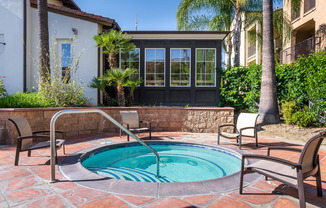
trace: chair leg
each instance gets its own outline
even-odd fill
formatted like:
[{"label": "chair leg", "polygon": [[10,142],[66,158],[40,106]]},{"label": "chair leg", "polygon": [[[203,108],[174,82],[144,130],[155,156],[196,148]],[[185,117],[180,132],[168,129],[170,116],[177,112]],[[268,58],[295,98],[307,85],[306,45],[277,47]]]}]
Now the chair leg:
[{"label": "chair leg", "polygon": [[120,140],[121,138],[121,134],[122,132],[120,128],[120,130]]},{"label": "chair leg", "polygon": [[255,135],[256,143],[256,147],[258,147],[258,139],[257,132],[255,130]]},{"label": "chair leg", "polygon": [[241,169],[240,176],[240,181],[239,194],[242,194],[243,192],[243,186],[244,172],[244,160],[242,159]]},{"label": "chair leg", "polygon": [[239,149],[241,150],[242,136],[240,134],[239,139]]},{"label": "chair leg", "polygon": [[64,142],[62,146],[63,150],[63,154],[65,155],[65,146]]},{"label": "chair leg", "polygon": [[220,134],[218,134],[217,141],[218,146],[220,143]]},{"label": "chair leg", "polygon": [[318,165],[317,163],[318,167],[318,170],[315,176],[316,178],[317,192],[317,196],[322,197],[323,195],[322,189],[321,178],[320,168],[319,161],[319,157],[318,159],[318,163],[317,161]]},{"label": "chair leg", "polygon": [[149,138],[151,141],[151,131],[149,131]]},{"label": "chair leg", "polygon": [[31,157],[31,150],[29,150],[28,153],[28,157]]},{"label": "chair leg", "polygon": [[303,179],[302,170],[299,170],[297,174],[298,190],[298,194],[299,198],[300,208],[306,208],[305,197],[304,192],[304,188]]},{"label": "chair leg", "polygon": [[17,166],[18,164],[20,151],[16,150],[15,161],[14,165]]},{"label": "chair leg", "polygon": [[129,134],[127,134],[127,140],[129,143]]}]

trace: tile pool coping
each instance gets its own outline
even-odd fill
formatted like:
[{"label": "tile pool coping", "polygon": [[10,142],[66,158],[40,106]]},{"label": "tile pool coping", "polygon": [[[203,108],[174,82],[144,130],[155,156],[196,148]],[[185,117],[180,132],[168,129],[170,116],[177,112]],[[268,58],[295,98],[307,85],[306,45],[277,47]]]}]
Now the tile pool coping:
[{"label": "tile pool coping", "polygon": [[[209,180],[193,182],[161,183],[129,181],[125,180],[105,177],[92,172],[83,167],[81,163],[82,158],[89,153],[97,150],[115,146],[121,146],[125,144],[139,144],[136,142],[129,142],[127,143],[120,143],[106,144],[85,149],[68,156],[59,163],[59,172],[66,178],[73,182],[86,187],[115,194],[155,197],[166,197],[189,196],[208,194],[214,194],[233,191],[239,189],[240,177],[240,171],[233,174],[218,178]],[[225,150],[233,153],[240,157],[244,153],[248,154],[249,152],[237,149],[226,148],[221,145],[215,145],[190,142],[169,141],[155,140],[147,141],[145,143],[174,143],[183,144],[200,145]],[[244,186],[248,186],[260,180],[262,176],[255,173],[244,176]],[[247,164],[251,164],[254,160],[246,160]]]}]

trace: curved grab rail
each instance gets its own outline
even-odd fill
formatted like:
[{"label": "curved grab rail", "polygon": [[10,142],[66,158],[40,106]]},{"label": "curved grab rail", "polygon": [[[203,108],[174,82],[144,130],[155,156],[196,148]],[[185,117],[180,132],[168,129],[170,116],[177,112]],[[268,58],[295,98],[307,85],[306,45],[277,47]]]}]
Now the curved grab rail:
[{"label": "curved grab rail", "polygon": [[89,113],[99,113],[101,114],[121,129],[144,146],[154,153],[156,157],[157,167],[157,173],[156,177],[159,178],[159,172],[160,174],[159,165],[160,161],[159,154],[152,148],[141,140],[110,116],[103,111],[99,109],[72,109],[70,110],[63,110],[58,112],[52,117],[50,125],[50,141],[51,155],[50,159],[51,171],[51,177],[50,181],[51,183],[56,182],[55,175],[55,153],[56,155],[55,147],[56,149],[55,140],[55,123],[57,119],[58,118],[62,115],[67,114]]}]

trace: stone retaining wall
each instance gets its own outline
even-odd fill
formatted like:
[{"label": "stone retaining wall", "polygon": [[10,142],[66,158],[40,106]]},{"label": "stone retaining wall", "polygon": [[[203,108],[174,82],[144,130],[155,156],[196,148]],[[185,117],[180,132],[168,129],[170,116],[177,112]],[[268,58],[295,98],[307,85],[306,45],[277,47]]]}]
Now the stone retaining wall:
[{"label": "stone retaining wall", "polygon": [[[169,107],[98,107],[119,122],[121,120],[120,115],[120,110],[137,110],[139,114],[140,120],[150,121],[152,126],[152,131],[180,131],[187,132],[210,133],[216,133],[218,125],[226,123],[234,123],[234,108],[204,108]],[[17,133],[13,124],[7,118],[24,117],[30,122],[32,130],[48,130],[52,116],[59,111],[68,108],[39,108],[37,109],[0,109],[0,144],[11,144],[15,142],[15,138],[17,138]],[[58,118],[56,124],[56,129],[65,131],[65,136],[71,136],[95,134],[106,132],[118,132],[118,128],[100,114],[92,113],[86,114],[77,114],[63,115]],[[75,108],[79,110],[84,108]]]}]

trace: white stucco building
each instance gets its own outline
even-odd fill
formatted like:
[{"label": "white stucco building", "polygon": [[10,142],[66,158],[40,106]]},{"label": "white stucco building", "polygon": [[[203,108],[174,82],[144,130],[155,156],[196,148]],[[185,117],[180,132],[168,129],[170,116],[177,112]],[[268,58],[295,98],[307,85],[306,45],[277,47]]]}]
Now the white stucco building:
[{"label": "white stucco building", "polygon": [[[79,67],[77,76],[71,78],[83,82],[85,92],[85,96],[90,98],[91,105],[96,105],[98,100],[98,90],[86,87],[93,77],[96,77],[103,72],[103,60],[102,52],[97,49],[93,36],[112,28],[119,28],[119,25],[112,19],[96,15],[83,12],[80,9],[72,0],[48,0],[48,7],[50,48],[56,41],[56,50],[62,62],[62,69],[64,69],[64,65],[72,58],[72,54],[78,55],[82,53],[79,62]],[[5,84],[7,91],[11,94],[20,91],[30,91],[37,88],[38,72],[38,68],[33,58],[38,59],[38,25],[37,0],[0,0],[0,76],[6,76]],[[76,41],[72,46],[72,41],[75,34],[77,38]]]}]

